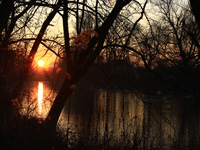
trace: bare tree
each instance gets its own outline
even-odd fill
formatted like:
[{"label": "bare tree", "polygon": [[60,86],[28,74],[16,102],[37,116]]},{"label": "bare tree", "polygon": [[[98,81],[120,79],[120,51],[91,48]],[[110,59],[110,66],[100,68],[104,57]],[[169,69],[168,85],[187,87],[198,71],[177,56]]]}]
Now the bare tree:
[{"label": "bare tree", "polygon": [[[109,30],[118,15],[124,6],[125,7],[128,3],[132,2],[129,0],[125,0],[127,1],[116,1],[116,3],[114,7],[110,13],[100,27],[96,29],[96,36],[94,35],[89,42],[86,47],[84,51],[81,52],[75,62],[72,61],[71,53],[69,45],[69,36],[65,36],[65,52],[66,50],[67,75],[62,87],[61,88],[51,108],[46,121],[50,124],[50,126],[56,127],[57,122],[59,118],[60,114],[67,99],[69,97],[73,90],[73,85],[85,74],[89,67],[93,62],[102,50],[103,49],[103,45]],[[67,21],[68,15],[68,4],[66,1],[64,4],[64,13],[63,17],[64,27],[64,33],[68,33],[68,25]],[[76,51],[78,52],[78,51],[81,47],[78,46]],[[78,43],[81,44],[83,43]]]},{"label": "bare tree", "polygon": [[[199,61],[199,43],[198,39],[199,33],[193,31],[198,31],[195,24],[193,19],[191,16],[191,12],[184,5],[178,4],[178,2],[163,0],[162,1],[156,2],[155,3],[155,4],[160,10],[162,22],[161,27],[162,25],[165,29],[165,36],[167,37],[164,42],[164,44],[162,41],[162,49],[164,49],[159,52],[163,54],[162,55],[173,63],[177,65],[189,66],[193,66],[198,65]],[[164,37],[160,39],[161,40],[165,39],[164,38]]]}]

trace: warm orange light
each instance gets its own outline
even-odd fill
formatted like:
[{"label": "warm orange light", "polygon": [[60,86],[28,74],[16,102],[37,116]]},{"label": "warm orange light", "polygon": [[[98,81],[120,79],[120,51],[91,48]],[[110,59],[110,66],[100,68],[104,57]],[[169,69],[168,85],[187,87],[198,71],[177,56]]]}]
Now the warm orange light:
[{"label": "warm orange light", "polygon": [[39,112],[41,115],[42,110],[43,98],[43,84],[44,83],[40,82],[38,84],[38,104]]},{"label": "warm orange light", "polygon": [[39,60],[38,63],[38,65],[42,67],[43,65],[44,67],[44,61],[43,60]]}]

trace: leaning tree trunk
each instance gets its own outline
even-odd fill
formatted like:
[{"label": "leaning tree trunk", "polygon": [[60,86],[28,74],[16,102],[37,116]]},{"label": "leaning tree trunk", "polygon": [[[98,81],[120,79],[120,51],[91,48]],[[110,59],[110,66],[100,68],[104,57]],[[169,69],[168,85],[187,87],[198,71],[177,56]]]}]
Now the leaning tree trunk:
[{"label": "leaning tree trunk", "polygon": [[54,17],[58,11],[58,10],[61,5],[61,0],[59,0],[56,6],[55,6],[53,10],[48,16],[44,22],[39,32],[33,45],[29,55],[26,63],[23,67],[23,70],[22,75],[21,75],[19,80],[15,88],[15,89],[12,94],[11,99],[15,99],[18,98],[19,95],[22,87],[25,81],[28,77],[31,70],[32,64],[35,57],[36,52],[37,54],[38,48],[42,40],[44,34],[47,28]]},{"label": "leaning tree trunk", "polygon": [[[79,58],[76,62],[70,62],[71,58],[67,58],[67,67],[68,72],[67,73],[71,76],[66,76],[65,80],[56,98],[55,99],[53,104],[45,121],[49,126],[55,129],[59,118],[63,108],[67,100],[73,91],[73,86],[87,71],[89,67],[93,62],[101,51],[107,34],[114,21],[124,6],[125,6],[132,1],[131,0],[127,0],[121,1],[122,0],[117,0],[117,1],[113,9],[104,22],[100,28],[96,29],[97,33],[98,33],[98,37],[93,37],[90,42],[89,41],[88,47],[85,51]],[[66,53],[68,53],[67,57],[69,57],[70,52],[68,46],[68,49],[66,49]],[[67,44],[65,42],[65,46],[67,46],[69,41],[64,40]],[[68,36],[67,38],[64,39],[68,39]],[[64,29],[66,28],[65,26]],[[67,36],[69,35],[64,35]]]}]

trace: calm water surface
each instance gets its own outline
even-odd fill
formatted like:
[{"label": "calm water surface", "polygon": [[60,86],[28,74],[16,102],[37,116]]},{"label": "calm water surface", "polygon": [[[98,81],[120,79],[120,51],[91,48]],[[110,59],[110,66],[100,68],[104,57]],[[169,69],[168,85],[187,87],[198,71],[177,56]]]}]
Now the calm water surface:
[{"label": "calm water surface", "polygon": [[[161,146],[160,148],[170,149],[175,147],[180,143],[182,143],[183,150],[187,146],[193,147],[194,149],[198,148],[198,144],[200,141],[200,134],[199,121],[200,115],[198,107],[191,99],[185,99],[179,95],[180,96],[142,96],[136,91],[130,91],[98,90],[93,90],[88,93],[82,89],[77,88],[74,93],[68,100],[59,120],[59,128],[65,131],[70,131],[68,135],[71,137],[77,134],[83,134],[96,137],[98,134],[98,138],[108,137],[116,140],[114,141],[125,140],[131,140],[128,142],[135,142],[136,139],[143,142],[150,147],[150,146],[155,145]],[[56,93],[48,82],[33,82],[28,85],[28,89],[23,101],[21,113],[28,116],[35,116],[39,118],[45,118],[56,95]]]},{"label": "calm water surface", "polygon": [[54,99],[56,97],[56,93],[51,86],[52,85],[48,82],[31,82],[26,84],[25,89],[26,89],[23,96],[22,107],[21,113],[29,117],[37,117],[43,119],[46,117]]}]

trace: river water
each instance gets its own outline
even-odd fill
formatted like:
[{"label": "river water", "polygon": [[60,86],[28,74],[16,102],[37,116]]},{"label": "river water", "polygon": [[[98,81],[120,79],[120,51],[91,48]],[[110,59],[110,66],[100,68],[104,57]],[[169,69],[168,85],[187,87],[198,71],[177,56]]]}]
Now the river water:
[{"label": "river water", "polygon": [[54,99],[56,97],[56,93],[49,82],[29,82],[25,85],[25,89],[23,92],[23,96],[22,94],[23,99],[21,109],[20,111],[22,115],[24,115],[28,117],[35,117],[43,119],[46,117]]},{"label": "river water", "polygon": [[[77,88],[70,98],[67,100],[65,108],[64,108],[58,123],[60,129],[70,137],[67,137],[75,140],[78,135],[84,135],[85,139],[88,136],[101,140],[106,138],[107,142],[114,142],[119,141],[125,144],[134,145],[136,142],[138,146],[142,147],[165,149],[172,149],[176,148],[187,149],[199,149],[200,135],[199,119],[200,113],[198,107],[191,97],[185,97],[179,94],[175,95],[169,95],[145,96],[136,91],[118,90],[109,90],[99,89],[88,91],[86,87],[83,88]],[[50,83],[46,82],[33,82],[28,84],[27,92],[23,95],[24,99],[22,105],[21,114],[29,117],[34,116],[42,119],[46,117],[56,95],[56,92],[52,88]]]}]

